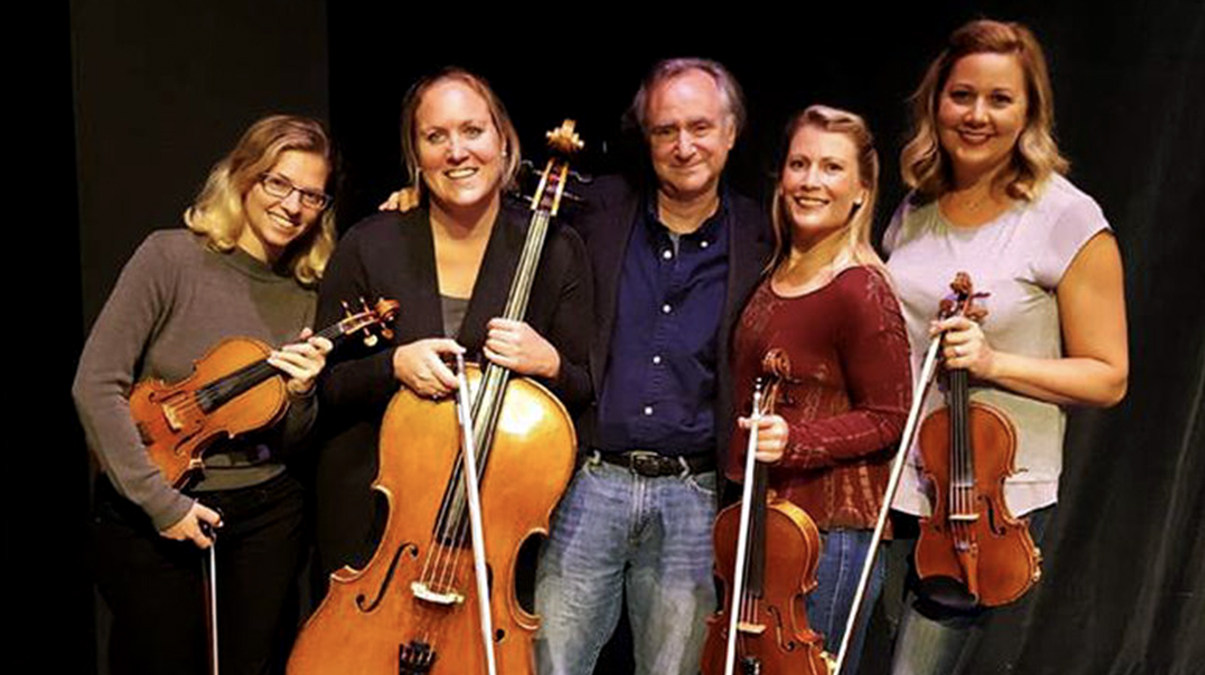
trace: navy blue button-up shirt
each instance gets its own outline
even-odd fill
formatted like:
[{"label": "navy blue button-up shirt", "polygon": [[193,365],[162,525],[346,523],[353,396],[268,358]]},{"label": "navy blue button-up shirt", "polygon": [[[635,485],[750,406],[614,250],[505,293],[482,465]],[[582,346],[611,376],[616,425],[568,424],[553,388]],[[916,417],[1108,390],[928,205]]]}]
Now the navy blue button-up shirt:
[{"label": "navy blue button-up shirt", "polygon": [[634,225],[621,270],[613,335],[599,404],[597,443],[601,451],[653,450],[670,457],[713,452],[715,440],[714,403],[717,389],[718,337],[727,293],[730,214],[727,197],[721,191],[721,204],[716,213],[691,234],[675,235],[660,222],[655,197],[647,197]]}]

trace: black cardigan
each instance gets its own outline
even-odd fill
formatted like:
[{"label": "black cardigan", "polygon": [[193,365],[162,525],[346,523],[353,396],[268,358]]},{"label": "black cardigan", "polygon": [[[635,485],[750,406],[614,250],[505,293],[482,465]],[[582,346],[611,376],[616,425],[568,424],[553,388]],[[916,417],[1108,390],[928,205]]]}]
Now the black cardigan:
[{"label": "black cardigan", "polygon": [[[401,308],[393,324],[394,336],[369,349],[356,340],[337,354],[322,384],[323,410],[377,421],[399,384],[392,371],[392,348],[421,339],[444,336],[432,235],[425,208],[402,214],[388,212],[376,214],[355,225],[340,242],[320,289],[317,314],[319,326],[335,322],[342,316],[341,301],[375,300],[380,297],[398,300]],[[592,394],[586,366],[590,334],[591,281],[587,273],[584,245],[573,231],[553,223],[548,236],[532,290],[526,321],[559,351],[562,369],[556,381],[543,381],[573,413],[586,405]],[[486,323],[502,314],[528,226],[528,213],[505,205],[492,232],[457,341],[468,350],[467,360],[482,362],[481,350],[487,336]]]},{"label": "black cardigan", "polygon": [[[394,347],[423,338],[443,337],[442,308],[438,293],[433,240],[426,209],[418,209],[405,214],[390,212],[376,214],[355,225],[341,240],[324,276],[318,299],[318,325],[328,324],[342,317],[341,301],[358,302],[361,296],[370,303],[381,297],[397,300],[401,308],[393,324],[394,336],[369,349],[358,340],[349,341],[335,353],[321,381],[319,422],[327,439],[312,470],[315,485],[318,567],[323,576],[344,564],[363,565],[372,553],[373,532],[383,521],[369,487],[377,472],[379,425],[389,401],[400,385],[391,368]],[[543,381],[575,415],[593,398],[587,366],[592,329],[592,286],[582,239],[571,229],[552,223],[532,290],[526,321],[557,348],[561,357],[561,373],[555,382]],[[491,235],[457,341],[468,350],[469,359],[479,361],[489,319],[502,315],[531,214],[505,202]]]}]

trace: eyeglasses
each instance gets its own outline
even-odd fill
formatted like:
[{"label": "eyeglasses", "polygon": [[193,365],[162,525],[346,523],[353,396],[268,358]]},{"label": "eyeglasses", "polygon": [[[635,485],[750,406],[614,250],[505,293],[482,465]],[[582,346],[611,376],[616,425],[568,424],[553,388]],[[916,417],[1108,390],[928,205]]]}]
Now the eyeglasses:
[{"label": "eyeglasses", "polygon": [[331,203],[332,197],[324,193],[299,188],[286,178],[272,173],[263,173],[260,178],[260,184],[268,195],[281,200],[286,200],[295,190],[299,195],[299,200],[302,206],[315,210],[322,210]]}]

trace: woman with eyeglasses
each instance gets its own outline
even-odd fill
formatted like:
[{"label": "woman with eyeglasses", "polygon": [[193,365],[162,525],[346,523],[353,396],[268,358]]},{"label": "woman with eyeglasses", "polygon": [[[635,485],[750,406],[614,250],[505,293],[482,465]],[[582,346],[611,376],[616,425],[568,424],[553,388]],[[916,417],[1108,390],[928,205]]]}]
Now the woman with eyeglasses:
[{"label": "woman with eyeglasses", "polygon": [[[296,617],[285,606],[295,587],[303,548],[302,489],[284,460],[308,435],[316,416],[315,382],[332,344],[311,334],[318,282],[333,248],[333,218],[327,189],[333,166],[333,147],[321,123],[304,117],[272,116],[253,123],[233,150],[213,168],[196,202],[183,214],[187,229],[157,231],[149,236],[126,265],[85,346],[72,390],[80,418],[102,471],[96,483],[94,535],[99,590],[113,613],[110,658],[112,673],[206,673],[208,658],[203,561],[216,536],[220,668],[223,673],[263,673],[280,671]],[[134,383],[151,377],[174,383],[192,373],[193,364],[223,338],[247,336],[285,347],[273,351],[267,361],[284,373],[289,404],[283,419],[271,429],[215,444],[206,454],[204,474],[184,491],[173,487],[150,459],[129,410],[128,397]]]}]

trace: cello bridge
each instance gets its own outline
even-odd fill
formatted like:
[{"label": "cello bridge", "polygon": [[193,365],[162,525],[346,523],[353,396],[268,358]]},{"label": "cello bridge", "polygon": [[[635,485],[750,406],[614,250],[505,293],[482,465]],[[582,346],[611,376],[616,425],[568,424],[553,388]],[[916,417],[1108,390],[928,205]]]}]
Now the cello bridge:
[{"label": "cello bridge", "polygon": [[448,606],[463,603],[465,598],[462,594],[452,589],[442,590],[437,590],[428,585],[426,582],[419,581],[411,582],[411,590],[413,595],[419,599],[434,604]]},{"label": "cello bridge", "polygon": [[737,631],[740,633],[750,634],[759,636],[766,631],[766,627],[764,624],[740,621],[737,626]]}]

